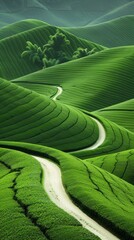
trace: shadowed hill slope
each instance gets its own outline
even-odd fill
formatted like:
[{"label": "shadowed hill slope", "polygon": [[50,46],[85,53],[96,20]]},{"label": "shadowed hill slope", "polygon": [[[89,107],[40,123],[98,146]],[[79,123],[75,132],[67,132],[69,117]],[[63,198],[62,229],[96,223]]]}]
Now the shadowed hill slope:
[{"label": "shadowed hill slope", "polygon": [[96,19],[89,24],[97,24],[103,22],[104,22],[115,19],[116,18],[117,18],[128,15],[133,15],[134,13],[134,1],[131,1],[126,3],[122,5],[121,5],[118,7],[117,7],[111,11]]},{"label": "shadowed hill slope", "polygon": [[108,47],[122,46],[129,45],[133,45],[134,43],[134,29],[133,25],[134,21],[134,16],[123,16],[125,17],[115,19],[111,21],[103,23],[96,25],[78,28],[64,28],[66,29],[70,32],[77,36],[88,40],[89,38],[92,42],[93,41]]}]

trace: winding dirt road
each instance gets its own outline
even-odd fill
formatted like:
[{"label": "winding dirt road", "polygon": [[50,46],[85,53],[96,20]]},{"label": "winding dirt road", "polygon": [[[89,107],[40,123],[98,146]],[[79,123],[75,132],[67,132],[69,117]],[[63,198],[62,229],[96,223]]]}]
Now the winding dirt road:
[{"label": "winding dirt road", "polygon": [[[67,194],[62,183],[61,171],[59,167],[54,163],[44,158],[33,156],[41,165],[44,173],[45,178],[43,180],[43,185],[45,190],[50,198],[52,202],[54,202],[57,206],[65,211],[79,221],[82,225],[85,228],[103,240],[120,240],[110,232],[104,228],[83,212],[74,204]],[[104,128],[102,124],[96,119],[92,117],[91,118],[97,123],[99,130],[99,135],[98,139],[92,146],[84,148],[80,151],[91,150],[98,148],[104,141],[106,137],[105,129]],[[57,87],[58,91],[57,92],[53,98],[54,101],[56,101],[57,97],[61,95],[63,90],[61,87]]]},{"label": "winding dirt road", "polygon": [[42,158],[41,157],[33,156],[41,165],[44,173],[45,178],[43,180],[43,184],[44,188],[52,202],[54,202],[57,206],[65,211],[79,221],[82,225],[85,228],[103,240],[119,240],[119,239],[96,222],[91,218],[81,211],[71,200],[67,194],[62,183],[61,171],[59,167],[54,163],[46,159]]}]

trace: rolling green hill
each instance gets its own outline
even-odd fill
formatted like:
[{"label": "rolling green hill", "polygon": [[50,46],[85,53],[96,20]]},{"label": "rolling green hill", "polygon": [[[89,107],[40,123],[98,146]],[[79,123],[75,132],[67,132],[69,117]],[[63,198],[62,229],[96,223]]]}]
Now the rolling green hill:
[{"label": "rolling green hill", "polygon": [[100,110],[96,112],[97,114],[102,116],[114,122],[115,122],[120,125],[133,132],[134,132],[134,120],[133,122],[134,116],[134,99],[130,99],[130,100],[114,105]]},{"label": "rolling green hill", "polygon": [[[96,42],[96,43],[101,44],[108,47],[112,47],[129,45],[133,45],[134,43],[134,26],[133,28],[134,16],[132,15],[130,16],[126,16],[119,18],[106,22],[99,24],[91,26],[76,28],[64,28],[67,30],[72,33],[78,37],[79,37]],[[125,28],[125,32],[124,30]]]},{"label": "rolling green hill", "polygon": [[133,93],[134,83],[132,80],[134,75],[133,60],[134,48],[133,46],[129,46],[125,47],[121,47],[105,50],[95,54],[84,58],[59,65],[43,70],[37,72],[18,79],[14,80],[15,83],[25,83],[46,84],[54,84],[58,86],[62,86],[63,90],[62,94],[58,98],[61,102],[90,111],[94,111],[123,101],[128,100],[133,97]]},{"label": "rolling green hill", "polygon": [[[26,31],[25,31],[4,39],[0,41],[0,53],[1,51],[0,58],[1,65],[0,68],[0,77],[7,79],[11,79],[19,77],[35,71],[39,70],[40,68],[32,63],[27,59],[25,59],[21,58],[21,53],[25,50],[26,46],[26,41],[31,41],[32,43],[36,43],[37,45],[42,46],[48,42],[49,38],[50,35],[54,35],[56,32],[57,28],[53,26],[47,25],[39,27]],[[70,41],[70,45],[67,46],[66,51],[68,56],[72,56],[73,52],[79,47],[83,47],[86,48],[86,47],[90,50],[95,47],[99,50],[104,49],[101,46],[86,40],[80,39],[71,34],[67,32],[64,32],[67,37]],[[25,26],[25,22],[23,22],[24,27]],[[22,28],[22,23],[20,23],[20,24]],[[12,25],[11,28],[12,30]]]},{"label": "rolling green hill", "polygon": [[112,154],[109,154],[97,157],[91,158],[84,160],[85,163],[91,163],[117,176],[134,185],[134,173],[133,175],[134,169],[134,150],[132,149],[130,150],[124,151]]},{"label": "rolling green hill", "polygon": [[[21,151],[28,152],[29,154],[42,156],[47,158],[59,164],[62,172],[63,181],[66,188],[66,190],[75,203],[88,215],[100,223],[104,226],[112,231],[114,231],[115,235],[118,235],[120,239],[128,239],[132,240],[134,235],[134,216],[133,212],[134,194],[134,186],[125,181],[94,165],[89,162],[81,161],[81,160],[70,155],[62,152],[55,149],[45,147],[38,145],[28,144],[24,143],[0,142],[0,145],[4,144],[10,148],[18,149]],[[17,169],[19,171],[18,167],[22,167],[28,166],[23,171],[26,177],[25,183],[22,180],[24,179],[22,177],[17,179],[17,183],[21,182],[22,185],[20,187],[17,196],[24,202],[26,206],[32,201],[34,206],[34,201],[37,197],[37,193],[33,201],[27,191],[32,179],[28,177],[27,179],[27,175],[31,169],[30,164],[33,160],[32,158],[21,153],[8,150],[2,150],[1,155],[8,151],[8,155],[3,156],[6,164],[10,165],[13,169]],[[41,225],[45,223],[46,219],[42,218],[40,219],[41,215],[38,215],[39,213],[44,215],[44,210],[40,213],[37,209],[38,205],[28,208],[33,218],[35,217],[41,220],[37,222]],[[37,163],[33,162],[34,164],[32,168],[36,174],[36,178],[32,183],[32,193],[35,194],[35,190],[34,190],[38,183],[39,175],[39,168]],[[50,210],[52,209],[48,208],[48,218],[51,223],[51,215],[49,216]],[[40,206],[40,197],[38,203],[42,210],[42,207],[46,208],[46,205]],[[38,193],[41,197],[41,190],[38,186]],[[21,161],[25,156],[25,161]],[[48,206],[51,202],[47,202]],[[7,158],[10,156],[11,160]],[[17,157],[19,157],[19,163],[17,158]],[[25,187],[26,183],[27,185],[26,190]],[[25,189],[25,196],[23,193]],[[57,210],[57,214],[59,214],[58,209]],[[65,218],[65,215],[61,216]],[[72,229],[72,235],[74,233]],[[27,163],[27,158],[29,160]],[[67,224],[70,222],[68,220]],[[37,168],[35,168],[37,164]]]},{"label": "rolling green hill", "polygon": [[34,158],[27,154],[18,151],[0,148],[0,217],[0,225],[1,229],[0,234],[0,239],[3,240],[19,239],[22,240],[26,239],[29,240],[47,240],[49,236],[49,238],[53,240],[59,240],[59,235],[61,239],[77,239],[78,234],[79,232],[79,239],[82,240],[86,239],[89,240],[99,240],[99,238],[95,236],[81,226],[79,222],[69,215],[64,211],[56,206],[49,198],[47,194],[44,190],[41,184],[42,178],[42,171],[40,166]]},{"label": "rolling green hill", "polygon": [[0,97],[1,106],[0,111],[1,118],[0,119],[0,131],[1,133],[0,140],[9,141],[17,141],[35,143],[51,146],[57,148],[68,151],[80,149],[91,145],[97,140],[98,136],[98,127],[96,123],[92,119],[76,109],[56,102],[46,97],[26,89],[18,86],[6,80],[0,79],[1,92]]},{"label": "rolling green hill", "polygon": [[33,19],[26,19],[28,20],[24,20],[11,24],[10,24],[6,26],[1,29],[0,30],[0,40],[4,39],[5,38],[10,37],[19,33],[30,30],[34,28],[35,28],[47,25],[49,25],[45,23],[45,22]]}]

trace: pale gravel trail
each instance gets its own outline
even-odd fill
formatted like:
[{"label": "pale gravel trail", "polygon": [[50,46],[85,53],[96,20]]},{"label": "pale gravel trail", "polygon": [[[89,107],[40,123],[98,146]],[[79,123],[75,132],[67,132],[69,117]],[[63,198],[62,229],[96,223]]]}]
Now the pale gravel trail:
[{"label": "pale gravel trail", "polygon": [[[79,221],[83,227],[90,231],[92,233],[99,237],[100,239],[105,240],[120,240],[110,232],[104,228],[87,215],[78,208],[72,201],[67,194],[62,183],[62,179],[61,172],[60,168],[54,163],[44,158],[33,156],[41,165],[44,173],[45,178],[43,180],[43,184],[44,188],[52,202],[69,214]],[[97,123],[99,131],[99,135],[98,139],[92,146],[84,148],[80,150],[79,151],[92,150],[98,148],[104,141],[106,137],[106,135],[105,130],[102,124],[96,119],[92,117],[91,118]],[[54,101],[56,101],[57,97],[61,95],[63,90],[61,87],[57,87],[58,91],[57,92],[53,98]]]},{"label": "pale gravel trail", "polygon": [[57,92],[53,98],[52,98],[55,102],[57,99],[57,97],[61,95],[63,91],[62,87],[56,86],[57,88]]},{"label": "pale gravel trail", "polygon": [[[92,146],[86,147],[82,149],[74,151],[71,152],[74,152],[89,150],[92,150],[97,148],[102,145],[102,144],[105,140],[106,136],[106,134],[105,130],[103,126],[97,119],[90,116],[91,119],[96,122],[97,125],[99,130],[99,135],[98,139]],[[56,94],[55,95],[52,99],[55,101],[57,100],[57,97],[61,95],[63,91],[62,87],[57,86],[57,90],[58,89]]]},{"label": "pale gravel trail", "polygon": [[82,225],[82,226],[88,230],[92,233],[99,237],[103,240],[119,240],[119,239],[92,219],[79,209],[72,201],[67,194],[65,190],[62,182],[61,171],[59,167],[54,163],[44,158],[33,156],[41,165],[44,173],[43,185],[45,190],[52,202],[69,214],[79,221]]}]

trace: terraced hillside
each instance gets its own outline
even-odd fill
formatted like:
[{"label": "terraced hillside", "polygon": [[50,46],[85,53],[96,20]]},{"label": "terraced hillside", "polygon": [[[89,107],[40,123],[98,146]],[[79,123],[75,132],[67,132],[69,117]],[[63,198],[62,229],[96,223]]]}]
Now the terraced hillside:
[{"label": "terraced hillside", "polygon": [[[87,57],[50,68],[34,73],[18,79],[14,80],[15,83],[33,83],[42,85],[47,84],[53,84],[58,86],[62,86],[64,92],[57,98],[62,102],[77,107],[91,111],[97,110],[114,104],[128,100],[133,97],[133,93],[134,83],[132,80],[134,75],[133,60],[134,48],[133,46],[128,46],[126,47],[121,47],[105,50]],[[26,84],[24,84],[25,88]]]},{"label": "terraced hillside", "polygon": [[88,164],[89,163],[96,165],[96,166],[109,172],[132,184],[134,184],[134,177],[133,173],[134,169],[134,150],[132,149],[129,150],[120,152],[117,152],[119,153],[105,155],[93,158],[90,158],[83,161]]},{"label": "terraced hillside", "polygon": [[134,99],[130,99],[130,100],[114,105],[100,110],[96,112],[97,114],[102,116],[114,122],[115,122],[120,125],[133,132],[134,132],[134,121],[133,123],[134,115]]},{"label": "terraced hillside", "polygon": [[[87,27],[73,28],[64,28],[67,30],[77,36],[88,40],[93,41],[99,44],[103,45],[107,47],[111,47],[133,45],[134,43],[134,30],[133,25],[134,19],[134,15],[129,15],[131,16],[126,16],[122,17],[106,22],[100,24],[85,26]],[[124,33],[124,28],[126,29]]]},{"label": "terraced hillside", "polygon": [[[119,240],[134,240],[134,113],[134,99],[133,95],[134,83],[134,52],[133,11],[134,1],[122,0],[107,1],[103,0],[67,0],[0,0],[0,26],[8,25],[0,29],[0,240]],[[42,65],[36,65],[35,59],[23,57],[21,53],[26,50],[27,41],[31,41],[38,50]],[[69,41],[63,50],[59,49],[63,37],[65,41],[64,34]],[[68,62],[64,63],[57,58],[63,55]],[[38,19],[25,19],[31,16]],[[47,45],[43,53],[43,47],[46,43]],[[53,43],[56,38],[56,48]],[[49,55],[48,57],[46,50],[47,46]],[[8,21],[13,24],[7,25]],[[50,64],[46,65],[50,59]]]},{"label": "terraced hillside", "polygon": [[[0,60],[1,64],[0,73],[0,77],[7,79],[11,79],[19,77],[38,70],[41,68],[37,65],[37,66],[32,63],[27,59],[25,59],[21,58],[21,53],[25,50],[26,46],[26,41],[31,41],[32,43],[36,43],[37,45],[42,47],[42,46],[48,42],[49,38],[50,35],[54,35],[56,32],[57,28],[53,26],[47,25],[31,29],[12,36],[4,39],[0,41],[0,53],[1,51]],[[104,49],[101,46],[91,42],[84,40],[78,38],[73,35],[68,33],[69,32],[64,32],[70,42],[70,45],[66,47],[66,52],[68,56],[72,56],[73,52],[79,47],[83,47],[86,48],[86,47],[90,50],[95,47],[99,50],[100,50]],[[25,27],[25,22],[23,22],[23,26]],[[22,27],[22,23],[20,23],[21,28]],[[7,31],[8,33],[9,29],[8,27]],[[12,25],[11,27],[11,32],[12,30]],[[6,35],[6,30],[5,33]]]},{"label": "terraced hillside", "polygon": [[14,239],[43,240],[51,239],[54,240],[65,239],[69,238],[72,239],[76,239],[79,232],[79,239],[82,240],[86,239],[91,240],[99,240],[99,238],[95,236],[81,226],[79,222],[65,212],[59,208],[53,203],[49,200],[47,193],[43,189],[40,181],[42,175],[40,166],[35,159],[28,155],[17,151],[6,149],[1,148],[0,151],[0,211],[1,218],[0,219],[0,224],[1,228],[0,235],[1,240],[6,240]]},{"label": "terraced hillside", "polygon": [[14,35],[18,34],[25,31],[31,30],[31,29],[47,25],[49,25],[44,22],[39,20],[31,19],[26,19],[28,20],[24,20],[11,24],[10,24],[0,29],[0,40],[4,39],[5,38],[10,37]]},{"label": "terraced hillside", "polygon": [[18,86],[5,80],[1,79],[0,81],[1,91],[0,99],[1,105],[0,113],[1,117],[0,129],[1,133],[0,140],[11,141],[17,141],[35,143],[51,146],[57,148],[64,150],[76,150],[82,148],[87,147],[91,145],[97,140],[98,136],[98,127],[95,121],[93,121],[90,117],[85,115],[79,111],[73,108],[68,106],[62,105],[46,97],[40,95],[36,93]]},{"label": "terraced hillside", "polygon": [[[92,216],[92,218],[100,222],[104,226],[111,229],[114,233],[118,235],[123,239],[133,239],[134,234],[133,229],[134,229],[133,222],[133,212],[132,208],[134,199],[134,187],[130,184],[119,178],[93,165],[88,162],[83,162],[75,158],[68,154],[63,153],[56,150],[44,147],[37,145],[32,145],[24,143],[12,143],[0,142],[1,145],[5,143],[5,146],[17,148],[22,151],[26,151],[30,153],[29,154],[42,156],[57,162],[60,165],[63,177],[63,181],[66,187],[67,191],[77,205],[85,211],[87,215]],[[32,199],[33,205],[27,208],[33,218],[38,216],[39,212],[41,214],[38,222],[38,226],[42,225],[44,211],[36,211],[37,203],[35,208],[32,198],[30,198],[31,194],[27,196],[26,201],[22,194],[25,189],[27,195],[23,181],[22,184],[23,188],[19,185],[20,186],[17,193],[17,197],[23,200],[26,206]],[[27,172],[31,171],[31,164],[32,159],[29,158],[30,162],[24,161],[21,164],[21,159],[23,159],[24,153],[19,158],[19,164],[17,160],[18,153],[12,152],[12,158],[11,163],[7,156],[8,155],[4,156],[4,160],[6,164],[13,164],[12,170],[18,168],[18,163],[21,168],[25,165],[27,166]],[[54,231],[49,230],[47,234],[52,233],[50,239],[58,239],[56,233],[55,228]],[[23,169],[24,174],[27,181],[26,189],[28,190],[29,186],[29,179],[31,184],[32,179],[26,177],[27,175]],[[18,181],[22,181],[23,177],[21,174],[18,178]],[[81,236],[86,237],[82,240],[88,239],[85,234]],[[119,239],[114,237],[108,239]],[[11,156],[11,152],[9,152],[9,156]],[[24,156],[26,160],[28,156]],[[38,191],[41,193],[40,187]],[[51,214],[49,218],[51,222]],[[36,172],[40,170],[35,169]],[[33,195],[35,190],[33,189]],[[6,152],[8,150],[3,150]],[[41,205],[42,210],[43,205]],[[46,208],[46,205],[43,207]],[[38,204],[40,205],[40,201]],[[87,235],[88,237],[91,235]],[[45,158],[44,163],[45,165]]]}]

